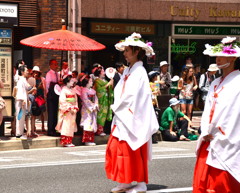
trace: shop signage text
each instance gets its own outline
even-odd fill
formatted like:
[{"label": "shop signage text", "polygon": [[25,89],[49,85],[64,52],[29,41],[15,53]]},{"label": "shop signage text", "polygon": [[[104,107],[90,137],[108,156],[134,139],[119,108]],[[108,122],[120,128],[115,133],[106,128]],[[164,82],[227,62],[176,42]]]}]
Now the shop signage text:
[{"label": "shop signage text", "polygon": [[17,17],[18,13],[17,6],[17,4],[10,4],[0,3],[0,17]]},{"label": "shop signage text", "polygon": [[135,32],[142,33],[140,34],[147,35],[154,35],[155,33],[155,25],[153,24],[143,24],[125,23],[115,23],[95,22],[91,22],[91,33],[110,34],[129,34]]},{"label": "shop signage text", "polygon": [[196,46],[197,42],[193,42],[189,45],[173,44],[171,44],[171,53],[175,53],[190,54],[194,54],[196,51]]},{"label": "shop signage text", "polygon": [[171,16],[178,16],[189,17],[198,18],[199,15],[201,11],[197,9],[193,8],[189,8],[188,6],[183,8],[181,8],[177,6],[171,6],[170,9]]},{"label": "shop signage text", "polygon": [[240,35],[240,26],[202,26],[184,25],[173,25],[173,35],[207,35],[205,36],[214,35]]},{"label": "shop signage text", "polygon": [[[196,9],[188,6],[184,7],[176,6],[171,5],[173,6],[170,6],[170,12],[171,16],[187,17],[191,17],[195,19],[198,19],[201,13],[201,11],[200,9]],[[240,18],[240,10],[233,10],[235,9],[229,10],[221,9],[214,7],[210,7],[209,9],[208,16],[210,17],[219,18],[217,17],[226,18]]]}]

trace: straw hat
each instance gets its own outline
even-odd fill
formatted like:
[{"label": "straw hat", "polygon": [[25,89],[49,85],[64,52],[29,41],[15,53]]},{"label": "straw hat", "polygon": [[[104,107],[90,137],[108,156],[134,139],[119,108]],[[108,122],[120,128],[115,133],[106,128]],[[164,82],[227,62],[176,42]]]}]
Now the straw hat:
[{"label": "straw hat", "polygon": [[219,69],[217,65],[218,64],[212,64],[210,65],[209,66],[208,71],[218,71]]},{"label": "straw hat", "polygon": [[240,57],[240,46],[239,48],[240,42],[239,42],[236,41],[236,37],[227,37],[222,39],[221,43],[218,44],[214,46],[208,45],[210,44],[205,44],[206,49],[205,49],[203,53],[204,55],[215,56],[232,57]]},{"label": "straw hat", "polygon": [[150,42],[144,43],[141,38],[141,35],[139,33],[135,33],[135,32],[130,36],[129,36],[115,45],[115,48],[120,51],[124,51],[126,46],[134,46],[141,47],[144,51],[145,49],[146,55],[147,56],[151,56],[155,55],[155,54],[151,46],[152,46],[152,42]]}]

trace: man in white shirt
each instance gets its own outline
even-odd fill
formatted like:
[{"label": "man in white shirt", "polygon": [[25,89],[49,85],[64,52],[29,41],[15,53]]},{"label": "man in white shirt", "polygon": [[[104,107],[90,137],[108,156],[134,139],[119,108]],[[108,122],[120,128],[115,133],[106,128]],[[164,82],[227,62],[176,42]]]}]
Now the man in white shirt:
[{"label": "man in white shirt", "polygon": [[204,102],[205,104],[206,97],[208,93],[209,89],[209,88],[211,84],[215,78],[215,76],[216,72],[220,69],[217,66],[217,64],[212,64],[210,65],[209,66],[208,71],[205,73],[201,75],[199,83],[199,87],[201,91],[201,95],[202,99]]}]

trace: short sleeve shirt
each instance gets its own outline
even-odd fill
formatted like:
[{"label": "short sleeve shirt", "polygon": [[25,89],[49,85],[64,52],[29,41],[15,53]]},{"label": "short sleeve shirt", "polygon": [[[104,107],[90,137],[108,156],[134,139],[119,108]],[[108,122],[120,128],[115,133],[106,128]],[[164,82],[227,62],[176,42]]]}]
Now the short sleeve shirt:
[{"label": "short sleeve shirt", "polygon": [[178,118],[182,117],[185,115],[180,111],[179,110],[177,114],[171,107],[168,107],[163,113],[161,119],[161,130],[164,130],[169,129],[170,123],[172,120],[173,122],[173,126],[177,125],[176,124],[177,117]]}]

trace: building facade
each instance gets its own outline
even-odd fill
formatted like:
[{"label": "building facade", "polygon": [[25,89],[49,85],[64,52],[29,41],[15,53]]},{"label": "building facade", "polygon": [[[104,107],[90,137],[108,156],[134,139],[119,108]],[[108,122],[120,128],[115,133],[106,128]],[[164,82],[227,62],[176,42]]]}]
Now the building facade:
[{"label": "building facade", "polygon": [[[218,43],[220,39],[226,36],[234,36],[239,38],[240,30],[240,4],[239,0],[232,0],[226,3],[226,0],[190,0],[188,1],[178,0],[97,0],[15,0],[4,1],[0,0],[0,4],[9,4],[17,5],[17,15],[12,24],[6,22],[7,20],[12,23],[12,19],[6,19],[4,16],[4,9],[0,9],[0,32],[7,29],[11,31],[11,44],[0,43],[0,46],[10,49],[10,59],[11,67],[9,76],[12,76],[12,67],[17,59],[23,58],[30,68],[37,64],[44,74],[48,71],[48,60],[55,58],[60,62],[61,55],[61,51],[50,50],[27,47],[19,44],[20,40],[30,36],[49,31],[61,29],[61,19],[65,19],[68,25],[68,29],[72,30],[92,38],[106,46],[105,50],[93,52],[64,52],[63,58],[68,59],[71,66],[75,66],[78,71],[89,71],[93,63],[97,62],[105,66],[114,66],[115,62],[124,61],[123,54],[115,50],[114,45],[119,41],[134,32],[139,32],[145,40],[152,41],[156,56],[145,61],[149,70],[158,67],[160,61],[166,60],[171,64],[170,69],[173,75],[179,74],[187,56],[192,57],[193,63],[198,64],[206,69],[210,63],[215,63],[214,59],[203,55],[202,52],[206,43],[212,44]],[[8,97],[12,87],[10,86],[6,92],[5,96]],[[0,54],[0,60],[4,59]],[[6,37],[1,37],[1,41]],[[12,81],[7,84],[12,85]],[[1,77],[4,77],[3,72]]]}]

